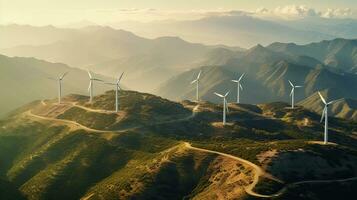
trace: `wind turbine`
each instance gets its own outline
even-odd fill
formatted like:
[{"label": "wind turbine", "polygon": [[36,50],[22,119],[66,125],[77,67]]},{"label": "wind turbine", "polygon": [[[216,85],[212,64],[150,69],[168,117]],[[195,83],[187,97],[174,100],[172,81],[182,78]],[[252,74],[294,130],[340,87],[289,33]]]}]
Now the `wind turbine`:
[{"label": "wind turbine", "polygon": [[213,93],[219,97],[223,98],[223,125],[227,124],[226,123],[226,110],[227,112],[229,111],[228,108],[227,102],[226,98],[230,92],[228,91],[225,95],[221,95],[221,94],[214,92],[216,93]]},{"label": "wind turbine", "polygon": [[99,79],[93,78],[93,77],[90,71],[89,70],[87,71],[90,79],[88,90],[90,94],[90,102],[92,102],[93,96],[93,81],[102,81],[100,82],[104,81]]},{"label": "wind turbine", "polygon": [[289,80],[288,80],[292,88],[290,95],[291,97],[291,107],[293,110],[294,106],[294,100],[295,88],[300,88],[303,86],[296,86]]},{"label": "wind turbine", "polygon": [[61,104],[62,86],[62,81],[64,77],[69,73],[67,72],[63,73],[58,79],[52,78],[48,78],[52,80],[58,81],[58,104]]},{"label": "wind turbine", "polygon": [[321,99],[324,104],[324,108],[322,112],[321,121],[320,121],[321,123],[324,118],[325,118],[324,136],[324,144],[327,144],[328,140],[328,106],[340,100],[341,99],[332,101],[329,102],[326,102],[326,101],[323,96],[322,96],[320,92],[318,92],[319,95]]},{"label": "wind turbine", "polygon": [[119,105],[118,98],[118,91],[121,90],[120,84],[119,84],[121,79],[122,79],[124,72],[123,72],[117,80],[116,83],[105,83],[109,85],[114,85],[115,87],[115,107],[117,113],[118,111],[118,107],[119,107],[118,103]]},{"label": "wind turbine", "polygon": [[198,74],[196,79],[191,82],[191,84],[196,83],[196,100],[198,103],[199,99],[199,85],[200,77],[202,70],[200,70]]},{"label": "wind turbine", "polygon": [[233,80],[231,81],[237,83],[237,102],[239,105],[240,101],[240,90],[243,90],[243,88],[240,82],[245,74],[244,72],[239,78],[238,80]]}]

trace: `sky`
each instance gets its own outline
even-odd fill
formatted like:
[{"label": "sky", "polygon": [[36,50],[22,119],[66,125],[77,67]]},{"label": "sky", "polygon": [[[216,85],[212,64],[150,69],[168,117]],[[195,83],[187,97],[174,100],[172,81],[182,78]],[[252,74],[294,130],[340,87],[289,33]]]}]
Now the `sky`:
[{"label": "sky", "polygon": [[238,10],[250,12],[260,15],[272,15],[289,18],[294,17],[316,16],[323,17],[357,18],[357,0],[255,0],[60,0],[0,0],[0,24],[14,23],[40,25],[55,24],[53,25],[63,24],[87,20],[97,23],[102,23],[120,21],[144,21],[174,19],[178,20],[198,18],[213,14],[222,14],[234,10]]}]

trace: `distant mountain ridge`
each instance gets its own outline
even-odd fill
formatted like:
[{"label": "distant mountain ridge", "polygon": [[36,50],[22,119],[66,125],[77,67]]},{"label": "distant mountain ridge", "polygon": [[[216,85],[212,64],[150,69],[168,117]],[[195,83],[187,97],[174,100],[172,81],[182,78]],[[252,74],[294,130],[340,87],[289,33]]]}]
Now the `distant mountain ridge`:
[{"label": "distant mountain ridge", "polygon": [[353,73],[357,73],[357,39],[352,40],[339,38],[334,40],[326,41],[304,45],[297,45],[293,43],[274,43],[266,47],[277,52],[290,54],[295,55],[304,56],[308,56],[314,58],[331,67],[344,71]]},{"label": "distant mountain ridge", "polygon": [[222,65],[200,67],[174,77],[167,82],[162,84],[160,88],[156,91],[158,94],[171,99],[192,99],[194,95],[195,89],[189,82],[194,79],[194,75],[200,70],[203,70],[202,79],[200,83],[202,99],[219,103],[220,99],[216,98],[212,92],[220,92],[231,91],[229,101],[235,101],[236,91],[236,85],[231,82],[232,79],[236,79],[240,74],[245,73],[246,75],[243,79],[242,83],[244,89],[241,95],[243,102],[258,103],[283,100],[290,103],[289,95],[291,88],[288,82],[290,80],[297,85],[305,86],[296,90],[296,101],[301,100],[317,91],[329,88],[339,88],[340,93],[347,98],[357,98],[357,94],[350,91],[357,90],[357,80],[356,75],[348,73],[338,73],[330,70],[330,68],[314,58],[303,55],[303,56],[281,53],[259,45],[258,45],[237,56],[230,59],[227,59],[226,63]]},{"label": "distant mountain ridge", "polygon": [[[328,97],[327,101],[338,100],[340,100],[339,101],[329,106],[329,115],[346,119],[357,121],[357,99],[346,98],[337,88],[330,88],[332,89],[328,89],[321,91],[321,94],[326,97]],[[308,109],[309,109],[318,113],[322,113],[323,108],[324,108],[319,96],[317,93],[315,93],[298,103],[301,105]]]},{"label": "distant mountain ridge", "polygon": [[[148,37],[156,37],[166,35],[178,36],[193,42],[203,42],[209,44],[215,44],[220,43],[249,48],[259,43],[265,45],[275,42],[294,42],[302,44],[328,39],[332,39],[338,36],[340,37],[353,35],[357,37],[353,29],[346,26],[340,26],[341,30],[347,30],[348,34],[340,34],[336,35],[333,33],[320,30],[313,28],[308,28],[300,26],[293,26],[289,24],[290,20],[282,21],[253,16],[248,13],[232,13],[224,15],[214,15],[208,16],[198,19],[176,21],[172,20],[148,22],[144,23],[138,22],[127,22],[109,23],[114,27],[132,31],[135,33]],[[331,25],[326,27],[330,29]]]},{"label": "distant mountain ridge", "polygon": [[[72,66],[86,69],[90,69],[109,76],[116,76],[125,70],[126,74],[124,82],[131,83],[131,87],[135,89],[147,91],[153,90],[160,83],[166,80],[172,75],[176,74],[197,65],[205,60],[206,55],[218,48],[222,48],[231,49],[235,51],[240,50],[240,48],[222,46],[224,45],[210,46],[187,42],[177,37],[161,37],[154,39],[148,39],[140,37],[130,32],[122,30],[117,30],[109,27],[95,26],[90,26],[79,29],[64,29],[49,27],[49,29],[58,29],[59,34],[70,30],[71,33],[49,44],[33,45],[23,45],[10,48],[0,49],[0,52],[6,55],[12,56],[33,57],[53,62],[60,62]],[[214,64],[214,60],[210,60],[210,64]],[[39,28],[40,31],[46,28]]]},{"label": "distant mountain ridge", "polygon": [[[66,72],[70,73],[64,78],[63,85],[63,95],[72,93],[87,94],[87,91],[89,80],[87,72],[76,68],[72,68],[64,64],[58,63],[52,63],[32,58],[10,57],[0,55],[0,88],[1,92],[0,107],[0,116],[1,116],[14,109],[36,99],[42,99],[52,97],[56,97],[58,93],[58,85],[57,81],[48,79],[49,78],[57,78],[62,74]],[[102,84],[95,84],[94,89],[95,94],[99,94],[106,90],[111,89],[112,88]],[[96,75],[96,77],[108,81],[112,80],[110,78],[100,75]]]}]

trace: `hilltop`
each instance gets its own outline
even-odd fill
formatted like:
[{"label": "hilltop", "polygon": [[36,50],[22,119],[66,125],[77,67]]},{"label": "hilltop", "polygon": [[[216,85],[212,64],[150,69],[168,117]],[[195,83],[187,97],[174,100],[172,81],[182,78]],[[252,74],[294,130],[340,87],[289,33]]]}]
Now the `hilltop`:
[{"label": "hilltop", "polygon": [[[0,88],[2,97],[0,103],[0,117],[2,117],[8,112],[14,109],[37,99],[51,98],[57,96],[58,92],[58,85],[57,81],[48,79],[51,78],[57,78],[66,72],[70,73],[64,78],[62,91],[64,95],[69,94],[71,91],[80,94],[87,94],[87,90],[89,82],[88,75],[86,71],[60,63],[53,63],[35,58],[13,57],[8,57],[0,54]],[[95,84],[95,92],[99,94],[110,88],[108,86],[101,84]],[[101,75],[95,74],[96,77],[106,81],[110,81],[113,79]]]},{"label": "hilltop", "polygon": [[[346,98],[342,95],[341,94],[340,90],[339,90],[335,88],[331,89],[327,89],[321,92],[324,96],[329,97],[334,97],[329,99],[329,101],[334,100],[340,100],[329,107],[329,112],[334,116],[338,117],[355,121],[357,121],[357,101],[356,99]],[[312,95],[298,103],[308,109],[312,110],[316,112],[321,113],[323,109],[323,105],[320,101],[319,103],[320,98],[317,93],[312,94]]]},{"label": "hilltop", "polygon": [[[330,145],[321,145],[323,127],[319,122],[320,115],[298,106],[295,110],[288,109],[288,104],[278,102],[274,103],[253,105],[229,103],[228,125],[223,127],[221,121],[222,106],[207,102],[173,102],[151,94],[128,91],[120,91],[120,113],[114,113],[114,91],[109,91],[104,94],[95,97],[93,103],[88,103],[88,96],[74,95],[65,96],[63,104],[58,105],[55,99],[51,100],[35,101],[16,110],[4,120],[0,121],[0,159],[3,163],[0,168],[0,176],[27,199],[114,199],[150,198],[173,199],[191,198],[196,199],[217,199],[221,196],[242,199],[256,197],[273,197],[278,199],[290,194],[290,189],[297,181],[328,179],[343,179],[357,176],[356,123],[330,117]],[[319,194],[319,190],[311,189],[310,193]],[[317,166],[312,160],[320,160]],[[337,187],[336,191],[341,190],[346,187]],[[304,167],[299,167],[298,163],[304,163]]]},{"label": "hilltop", "polygon": [[[242,81],[243,89],[241,96],[242,102],[249,103],[260,103],[278,101],[290,102],[290,95],[291,87],[288,81],[290,80],[296,85],[302,85],[303,87],[296,90],[295,99],[297,102],[302,100],[318,91],[328,89],[338,89],[340,96],[353,99],[357,99],[357,93],[350,92],[357,89],[357,82],[356,75],[351,73],[342,73],[335,68],[333,69],[322,62],[314,58],[302,55],[293,55],[275,51],[268,47],[258,45],[242,53],[238,53],[222,62],[218,65],[204,65],[184,72],[173,77],[161,85],[155,92],[159,95],[174,100],[192,99],[195,94],[195,87],[189,83],[195,79],[199,71],[202,70],[200,85],[201,99],[217,103],[221,100],[213,95],[214,92],[222,92],[231,91],[229,101],[234,101],[237,89],[237,85],[230,80],[237,79],[241,74],[246,73]],[[327,97],[333,99],[338,97],[332,95]]]}]

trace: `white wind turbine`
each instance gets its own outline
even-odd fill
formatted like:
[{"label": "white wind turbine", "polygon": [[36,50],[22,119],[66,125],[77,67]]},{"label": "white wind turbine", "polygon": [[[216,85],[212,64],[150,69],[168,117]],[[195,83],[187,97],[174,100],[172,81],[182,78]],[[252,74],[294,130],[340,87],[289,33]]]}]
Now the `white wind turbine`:
[{"label": "white wind turbine", "polygon": [[226,97],[228,96],[229,92],[229,90],[225,95],[221,95],[221,94],[215,92],[214,94],[222,98],[223,98],[223,125],[227,124],[226,123],[226,110],[227,112],[229,111],[228,108]]},{"label": "white wind turbine", "polygon": [[240,90],[243,90],[242,84],[240,82],[245,74],[244,72],[239,78],[238,80],[233,80],[231,81],[237,83],[237,103],[240,103]]},{"label": "white wind turbine", "polygon": [[300,88],[303,86],[296,86],[289,80],[288,80],[292,88],[290,95],[291,97],[291,107],[293,110],[294,106],[294,102],[295,88]]},{"label": "white wind turbine", "polygon": [[328,106],[340,100],[341,99],[332,101],[329,102],[326,102],[326,101],[323,96],[322,96],[320,92],[318,92],[319,95],[321,99],[324,104],[324,108],[322,112],[321,121],[321,123],[324,118],[325,118],[324,136],[324,144],[327,144],[328,140]]},{"label": "white wind turbine", "polygon": [[198,74],[196,79],[191,82],[191,84],[196,83],[196,100],[198,103],[199,99],[199,86],[200,76],[202,71],[200,70]]},{"label": "white wind turbine", "polygon": [[105,84],[114,85],[115,87],[115,107],[117,113],[119,109],[118,110],[119,106],[118,95],[118,91],[121,90],[120,84],[120,80],[122,79],[124,73],[124,71],[118,79],[117,79],[116,83],[107,83]]},{"label": "white wind turbine", "polygon": [[104,81],[99,79],[93,78],[93,77],[90,71],[89,70],[87,71],[90,79],[90,81],[89,85],[88,90],[90,94],[90,102],[92,102],[93,96],[93,81],[102,81],[100,82]]},{"label": "white wind turbine", "polygon": [[64,77],[69,73],[67,72],[63,73],[58,79],[52,78],[48,78],[52,80],[58,81],[58,103],[61,104],[62,88],[62,81]]}]

